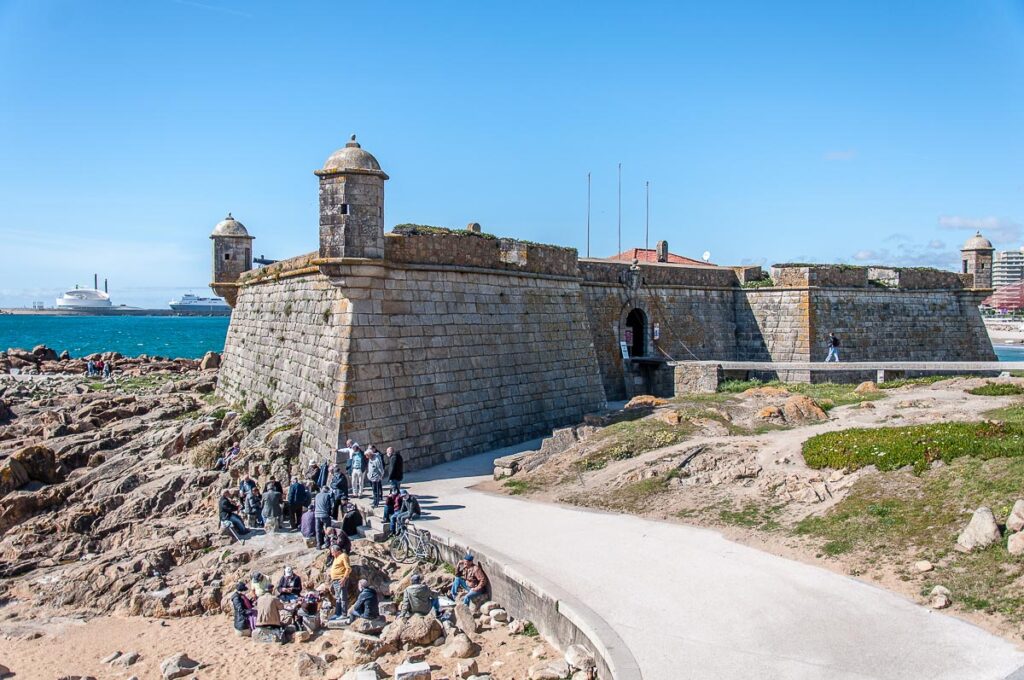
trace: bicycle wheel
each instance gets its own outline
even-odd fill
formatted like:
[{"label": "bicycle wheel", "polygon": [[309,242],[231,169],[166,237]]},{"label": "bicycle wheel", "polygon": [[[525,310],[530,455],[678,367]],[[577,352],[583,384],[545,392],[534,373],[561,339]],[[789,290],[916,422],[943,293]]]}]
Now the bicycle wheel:
[{"label": "bicycle wheel", "polygon": [[401,534],[393,538],[389,546],[389,555],[397,562],[404,563],[410,558],[411,548],[408,538],[406,534]]},{"label": "bicycle wheel", "polygon": [[431,565],[437,567],[441,562],[441,556],[439,550],[435,544],[431,543],[428,548],[427,552],[426,561]]}]

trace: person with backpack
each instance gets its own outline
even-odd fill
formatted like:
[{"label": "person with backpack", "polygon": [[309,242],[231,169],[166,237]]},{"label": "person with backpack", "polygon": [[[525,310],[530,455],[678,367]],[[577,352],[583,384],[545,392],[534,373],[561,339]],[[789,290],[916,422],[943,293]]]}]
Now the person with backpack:
[{"label": "person with backpack", "polygon": [[830,332],[828,338],[828,346],[829,348],[827,356],[825,360],[826,363],[833,360],[838,363],[839,361],[839,355],[840,339],[832,332]]}]

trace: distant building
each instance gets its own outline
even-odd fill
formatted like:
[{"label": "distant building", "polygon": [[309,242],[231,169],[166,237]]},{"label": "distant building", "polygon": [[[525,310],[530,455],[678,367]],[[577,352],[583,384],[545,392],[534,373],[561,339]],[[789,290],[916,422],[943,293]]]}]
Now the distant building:
[{"label": "distant building", "polygon": [[667,241],[658,241],[655,249],[635,248],[630,249],[606,259],[610,260],[630,262],[635,259],[641,263],[664,263],[706,267],[713,267],[717,265],[675,254],[669,252]]},{"label": "distant building", "polygon": [[994,288],[998,288],[1015,284],[1024,281],[1024,249],[995,252],[992,268],[992,284]]}]

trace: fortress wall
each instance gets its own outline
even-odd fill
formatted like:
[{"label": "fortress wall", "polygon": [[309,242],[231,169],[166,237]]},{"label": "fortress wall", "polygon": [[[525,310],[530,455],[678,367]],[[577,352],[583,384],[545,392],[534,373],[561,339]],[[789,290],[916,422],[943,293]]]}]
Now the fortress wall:
[{"label": "fortress wall", "polygon": [[393,232],[385,235],[385,259],[390,262],[461,266],[545,274],[556,276],[576,277],[577,273],[576,249],[527,242],[465,232],[443,232],[437,233],[422,233],[402,234]]},{"label": "fortress wall", "polygon": [[827,354],[826,335],[833,330],[841,341],[840,357],[846,361],[877,360],[940,361],[995,360],[995,355],[977,307],[984,294],[961,290],[909,290],[871,288],[862,290],[840,289],[820,289],[810,291],[811,311],[811,360],[823,360]]},{"label": "fortress wall", "polygon": [[743,361],[809,361],[811,344],[809,294],[808,289],[759,288],[737,290],[735,311],[736,317],[736,359]]},{"label": "fortress wall", "polygon": [[412,467],[422,467],[544,435],[554,428],[579,422],[584,414],[601,409],[605,401],[578,282],[541,276],[436,267],[389,266],[361,266],[349,280],[369,281],[367,289],[342,288],[353,301],[352,353],[342,420],[342,439],[349,436],[360,442],[399,448]]},{"label": "fortress wall", "polygon": [[[337,395],[342,394],[351,314],[351,305],[326,278],[316,273],[275,279],[277,275],[300,268],[300,257],[288,264],[283,263],[257,271],[263,274],[262,282],[242,286],[231,318],[216,393],[231,403],[248,409],[262,397],[273,411],[292,401],[302,404],[303,422],[302,452],[325,456],[333,450],[338,430],[338,415],[335,405]],[[250,275],[249,282],[258,278]]]},{"label": "fortress wall", "polygon": [[702,359],[733,357],[735,352],[734,292],[727,289],[704,290],[681,287],[644,288],[634,296],[621,286],[583,284],[582,289],[588,323],[605,392],[609,400],[623,399],[626,395],[623,371],[623,361],[619,345],[625,326],[626,316],[635,308],[642,309],[647,316],[649,330],[657,322],[662,335],[657,342],[648,336],[648,355],[679,359],[696,357]]}]

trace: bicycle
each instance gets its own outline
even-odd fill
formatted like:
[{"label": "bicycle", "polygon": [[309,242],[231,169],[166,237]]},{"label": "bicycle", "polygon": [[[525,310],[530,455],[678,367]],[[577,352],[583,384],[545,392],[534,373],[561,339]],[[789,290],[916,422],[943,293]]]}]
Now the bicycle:
[{"label": "bicycle", "polygon": [[389,554],[395,561],[400,563],[425,562],[437,566],[441,560],[438,548],[431,540],[430,532],[417,528],[406,520],[398,528],[389,545]]}]

